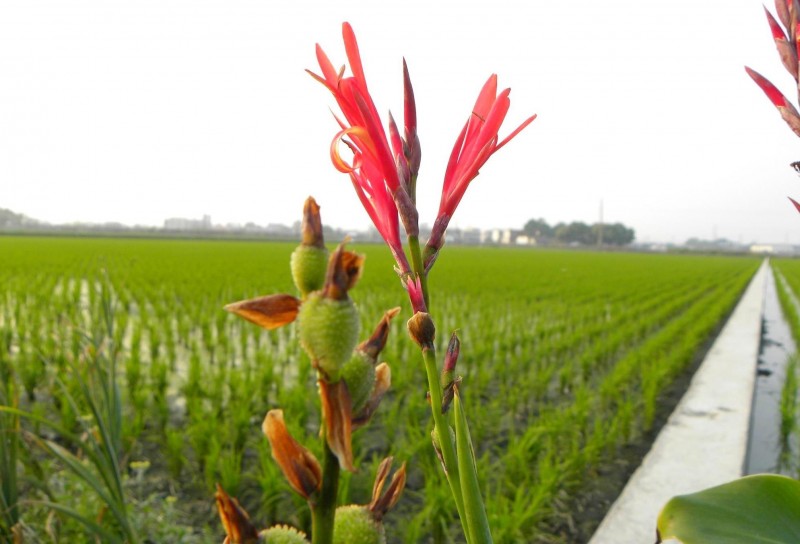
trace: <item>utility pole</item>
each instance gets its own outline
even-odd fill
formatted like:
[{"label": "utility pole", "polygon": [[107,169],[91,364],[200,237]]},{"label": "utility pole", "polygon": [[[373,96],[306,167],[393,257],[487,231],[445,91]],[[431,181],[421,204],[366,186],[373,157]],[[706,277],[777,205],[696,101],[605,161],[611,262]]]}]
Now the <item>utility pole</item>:
[{"label": "utility pole", "polygon": [[602,248],[603,242],[603,235],[604,225],[603,220],[604,222],[603,215],[603,201],[601,198],[600,202],[599,211],[598,235],[598,246]]}]

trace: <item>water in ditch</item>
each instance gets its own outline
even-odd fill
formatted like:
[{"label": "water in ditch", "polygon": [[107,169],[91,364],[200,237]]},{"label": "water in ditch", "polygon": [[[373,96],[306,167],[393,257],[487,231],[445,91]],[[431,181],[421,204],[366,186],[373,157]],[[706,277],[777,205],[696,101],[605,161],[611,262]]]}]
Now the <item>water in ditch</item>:
[{"label": "water in ditch", "polygon": [[762,333],[751,419],[748,449],[744,470],[745,474],[768,473],[776,473],[797,476],[797,462],[800,458],[797,430],[786,441],[781,435],[781,397],[786,375],[788,361],[795,353],[797,349],[788,324],[784,318],[777,295],[774,275],[769,273],[766,280],[762,323]]}]

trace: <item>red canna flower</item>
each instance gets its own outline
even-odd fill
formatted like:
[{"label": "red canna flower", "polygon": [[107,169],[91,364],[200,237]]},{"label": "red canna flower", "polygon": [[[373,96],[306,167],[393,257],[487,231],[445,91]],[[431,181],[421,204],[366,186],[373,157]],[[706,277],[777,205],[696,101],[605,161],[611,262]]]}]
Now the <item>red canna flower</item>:
[{"label": "red canna flower", "polygon": [[[796,0],[776,0],[775,4],[781,25],[765,7],[765,12],[769,26],[781,60],[785,68],[792,76],[800,88],[800,73],[798,69],[798,54],[800,54],[800,37],[797,32],[800,28],[800,6]],[[746,72],[762,90],[777,109],[783,119],[797,136],[800,136],[800,114],[797,109],[772,83],[757,72],[746,66],[745,67]],[[800,204],[793,199],[789,198],[797,210],[800,211]],[[799,172],[796,162],[791,165]],[[781,23],[786,30],[782,28]]]},{"label": "red canna flower", "polygon": [[[498,133],[510,106],[510,89],[506,89],[497,95],[497,76],[493,73],[484,85],[474,106],[472,113],[455,142],[446,170],[438,215],[428,244],[427,252],[430,261],[441,246],[445,229],[471,181],[478,175],[480,169],[492,155],[512,139],[535,119],[536,115],[529,117],[503,140],[498,143]],[[429,266],[433,262],[425,262]]]},{"label": "red canna flower", "polygon": [[[336,134],[331,145],[331,157],[335,167],[340,171],[349,175],[358,196],[376,228],[388,245],[402,273],[407,273],[410,269],[399,235],[398,208],[406,230],[413,232],[417,227],[416,212],[397,170],[408,171],[408,164],[401,146],[393,151],[368,88],[355,35],[349,23],[343,23],[343,36],[346,53],[353,76],[343,78],[344,68],[336,70],[320,46],[316,45],[316,54],[322,76],[308,72],[328,89],[333,95],[345,119],[336,118],[342,130]],[[351,163],[347,163],[340,155],[340,144],[346,145],[354,155]],[[391,129],[396,132],[393,120]]]},{"label": "red canna flower", "polygon": [[772,83],[757,72],[745,66],[746,72],[759,86],[779,111],[783,119],[798,136],[800,136],[800,115],[794,106]]}]

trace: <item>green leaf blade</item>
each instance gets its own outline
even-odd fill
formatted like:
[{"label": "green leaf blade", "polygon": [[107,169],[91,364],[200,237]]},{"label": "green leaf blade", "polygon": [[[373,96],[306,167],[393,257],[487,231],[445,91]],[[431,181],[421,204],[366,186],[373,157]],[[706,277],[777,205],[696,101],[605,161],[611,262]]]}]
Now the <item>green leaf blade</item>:
[{"label": "green leaf blade", "polygon": [[454,388],[454,398],[453,405],[455,421],[456,449],[462,491],[463,489],[464,504],[471,541],[477,544],[491,544],[493,541],[479,485],[473,447],[466,416],[458,388]]},{"label": "green leaf blade", "polygon": [[658,531],[662,539],[676,539],[685,544],[795,544],[800,542],[800,482],[784,476],[763,474],[750,476],[692,494],[674,497],[663,508],[658,519]]}]

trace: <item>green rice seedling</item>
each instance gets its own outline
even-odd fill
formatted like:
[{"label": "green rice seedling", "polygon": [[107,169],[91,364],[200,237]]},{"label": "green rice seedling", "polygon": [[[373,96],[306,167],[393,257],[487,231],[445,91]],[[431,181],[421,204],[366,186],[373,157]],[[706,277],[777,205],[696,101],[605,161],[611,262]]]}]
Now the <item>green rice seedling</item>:
[{"label": "green rice seedling", "polygon": [[181,430],[170,428],[165,428],[165,456],[167,468],[170,474],[174,480],[179,481],[183,470],[187,462],[187,459],[184,450],[185,432]]},{"label": "green rice seedling", "polygon": [[205,351],[211,355],[211,361],[214,361],[213,357],[215,350],[214,334],[210,317],[203,317],[201,324],[201,331],[202,345]]},{"label": "green rice seedling", "polygon": [[227,312],[219,312],[216,316],[214,327],[216,333],[215,346],[227,351],[229,341],[228,328],[227,328],[229,321]]},{"label": "green rice seedling", "polygon": [[205,380],[209,382],[206,388],[206,397],[210,403],[211,409],[217,413],[222,413],[224,409],[224,405],[226,390],[226,385],[228,381],[228,377],[230,373],[227,362],[223,359],[217,359],[212,368],[207,370],[207,376],[211,375],[211,380]]},{"label": "green rice seedling", "polygon": [[[212,448],[212,439],[216,434],[218,422],[215,413],[210,411],[205,408],[205,403],[199,399],[192,399],[191,402],[187,402],[187,409],[189,416],[189,420],[185,432],[192,449],[199,473],[205,473],[206,467],[206,463]],[[213,489],[213,481],[209,487]],[[212,467],[212,471],[216,467]]]},{"label": "green rice seedling", "polygon": [[282,478],[280,470],[275,463],[268,444],[265,439],[256,448],[258,456],[257,477],[260,494],[258,504],[258,511],[263,518],[277,520],[284,519],[279,506],[285,505],[287,499],[290,495],[285,488],[285,482]]},{"label": "green rice seedling", "polygon": [[[247,360],[250,349],[250,340],[251,338],[250,333],[252,329],[251,327],[239,326],[238,329],[239,348],[240,356],[242,360]],[[260,350],[256,352],[257,354]]]},{"label": "green rice seedling", "polygon": [[[21,528],[19,524],[20,518],[18,475],[18,452],[20,448],[20,423],[19,414],[13,413],[0,413],[0,539],[7,542],[12,542],[18,538]],[[16,409],[18,405],[18,397],[16,381],[10,362],[8,342],[9,338],[0,328],[0,387],[0,405]]]},{"label": "green rice seedling", "polygon": [[127,399],[130,404],[130,414],[121,423],[122,439],[129,450],[135,444],[145,428],[151,417],[150,407],[151,399],[148,392],[145,388],[141,388],[134,391],[133,396]]},{"label": "green rice seedling", "polygon": [[203,386],[203,365],[198,345],[192,342],[188,363],[188,369],[185,383],[182,388],[183,393],[185,396],[188,404],[205,396],[205,390]]},{"label": "green rice seedling", "polygon": [[149,335],[149,359],[151,363],[158,358],[162,349],[162,335],[160,331],[160,327],[156,324],[156,325],[151,327],[148,331]]},{"label": "green rice seedling", "polygon": [[168,318],[166,321],[162,322],[162,327],[165,332],[165,339],[166,359],[169,363],[168,366],[169,370],[174,371],[175,366],[178,355],[177,352],[176,332],[174,328],[172,318]]},{"label": "green rice seedling", "polygon": [[32,435],[32,440],[56,459],[70,472],[92,491],[109,514],[111,523],[97,522],[99,511],[92,515],[81,512],[72,505],[59,501],[43,501],[41,504],[79,523],[88,531],[104,542],[117,543],[127,542],[133,544],[139,542],[137,530],[130,521],[129,504],[123,486],[122,451],[122,411],[115,360],[106,356],[104,342],[109,338],[113,338],[113,317],[112,302],[105,292],[102,300],[103,320],[107,328],[103,337],[87,337],[87,356],[80,361],[85,367],[73,366],[73,375],[81,395],[75,398],[62,382],[61,387],[63,398],[77,413],[80,405],[89,410],[89,415],[78,420],[82,426],[82,435],[77,435],[55,425],[44,417],[1,406],[0,411],[34,420],[55,430],[89,462],[85,462],[74,453],[58,443]]},{"label": "green rice seedling", "polygon": [[27,347],[21,347],[20,353],[16,358],[16,364],[21,382],[27,397],[28,402],[34,402],[36,399],[36,389],[43,381],[45,374],[45,363],[38,354],[34,353]]},{"label": "green rice seedling", "polygon": [[179,314],[177,321],[177,329],[178,337],[183,346],[186,347],[190,346],[191,340],[190,332],[191,330],[191,326],[187,316],[182,315],[184,314]]},{"label": "green rice seedling", "polygon": [[[224,488],[234,494],[239,494],[242,477],[242,462],[243,452],[234,448],[223,448],[218,454],[215,464],[217,472],[213,478],[213,483],[219,482]],[[206,463],[206,467],[210,467],[210,461]]]},{"label": "green rice seedling", "polygon": [[165,358],[158,356],[150,360],[149,369],[149,386],[155,397],[166,397],[169,381],[169,365]]},{"label": "green rice seedling", "polygon": [[797,428],[798,408],[798,393],[800,389],[798,386],[798,371],[800,356],[794,354],[791,358],[786,368],[786,378],[781,392],[780,413],[781,422],[780,427],[780,431],[781,441],[784,446],[784,450],[788,449],[788,445],[790,437]]}]

